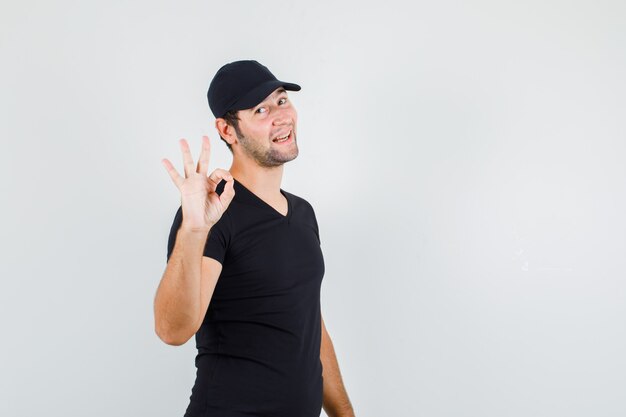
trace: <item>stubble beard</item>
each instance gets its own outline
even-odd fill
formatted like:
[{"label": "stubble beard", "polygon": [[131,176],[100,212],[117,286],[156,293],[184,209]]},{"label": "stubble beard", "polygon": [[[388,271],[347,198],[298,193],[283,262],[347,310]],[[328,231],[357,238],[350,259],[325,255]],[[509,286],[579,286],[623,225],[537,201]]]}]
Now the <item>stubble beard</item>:
[{"label": "stubble beard", "polygon": [[283,150],[279,149],[280,145],[272,146],[265,148],[257,141],[246,137],[242,134],[238,134],[238,139],[245,153],[255,160],[261,167],[274,167],[279,166],[296,158],[299,153],[296,140],[296,133],[293,131],[293,144],[288,144],[289,150],[285,149]]}]

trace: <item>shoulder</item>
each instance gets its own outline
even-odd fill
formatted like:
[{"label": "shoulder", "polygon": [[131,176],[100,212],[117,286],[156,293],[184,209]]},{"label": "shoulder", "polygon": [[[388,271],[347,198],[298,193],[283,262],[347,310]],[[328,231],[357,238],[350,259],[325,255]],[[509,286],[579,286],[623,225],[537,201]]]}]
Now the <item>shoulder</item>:
[{"label": "shoulder", "polygon": [[294,208],[301,209],[303,209],[310,212],[314,215],[314,210],[312,204],[306,199],[305,198],[290,192],[283,190],[291,199],[292,205],[293,203]]}]

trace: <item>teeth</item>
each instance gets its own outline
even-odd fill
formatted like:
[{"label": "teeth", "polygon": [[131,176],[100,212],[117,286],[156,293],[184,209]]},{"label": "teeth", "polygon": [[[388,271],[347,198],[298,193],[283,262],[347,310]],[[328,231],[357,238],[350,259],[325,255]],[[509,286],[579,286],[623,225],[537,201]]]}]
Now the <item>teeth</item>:
[{"label": "teeth", "polygon": [[289,136],[291,132],[288,133],[288,134],[283,137],[279,137],[274,140],[274,141],[281,142],[286,140]]}]

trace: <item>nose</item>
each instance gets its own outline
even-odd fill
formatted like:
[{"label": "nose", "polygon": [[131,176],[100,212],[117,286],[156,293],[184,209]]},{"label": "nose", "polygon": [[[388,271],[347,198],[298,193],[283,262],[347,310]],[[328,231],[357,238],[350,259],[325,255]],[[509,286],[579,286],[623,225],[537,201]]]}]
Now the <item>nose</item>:
[{"label": "nose", "polygon": [[274,119],[273,124],[276,126],[280,126],[284,125],[289,124],[289,117],[288,119],[287,115],[279,115]]},{"label": "nose", "polygon": [[279,110],[275,112],[275,119],[274,117],[273,123],[275,126],[279,126],[283,125],[288,124],[291,122],[291,116],[287,109],[279,109]]}]

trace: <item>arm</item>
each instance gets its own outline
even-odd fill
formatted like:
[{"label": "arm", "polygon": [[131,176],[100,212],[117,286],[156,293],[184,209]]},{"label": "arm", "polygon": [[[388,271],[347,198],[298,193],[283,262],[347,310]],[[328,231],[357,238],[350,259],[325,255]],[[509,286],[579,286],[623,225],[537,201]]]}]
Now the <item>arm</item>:
[{"label": "arm", "polygon": [[[217,280],[221,271],[221,264],[217,261],[203,256],[209,233],[219,220],[228,207],[234,196],[234,179],[228,171],[217,168],[207,177],[210,148],[209,138],[204,135],[201,153],[197,165],[194,162],[187,142],[184,138],[179,141],[183,156],[185,177],[181,177],[169,160],[163,158],[162,162],[176,186],[181,193],[181,224],[178,228],[175,243],[168,260],[167,266],[158,288],[154,303],[155,329],[158,336],[167,344],[176,345],[183,344],[196,333],[201,324]],[[226,184],[221,194],[217,194],[217,185],[225,179]]]},{"label": "arm", "polygon": [[203,250],[207,239],[208,230],[193,230],[180,227],[177,233],[177,239],[167,266],[157,290],[154,303],[155,327],[156,333],[165,343],[176,346],[184,344],[197,330],[199,318],[201,314],[201,279]]},{"label": "arm", "polygon": [[326,329],[324,322],[322,317],[322,336],[320,353],[320,357],[323,367],[323,406],[324,410],[329,417],[354,417],[355,414],[342,381],[340,371],[331,338]]}]

